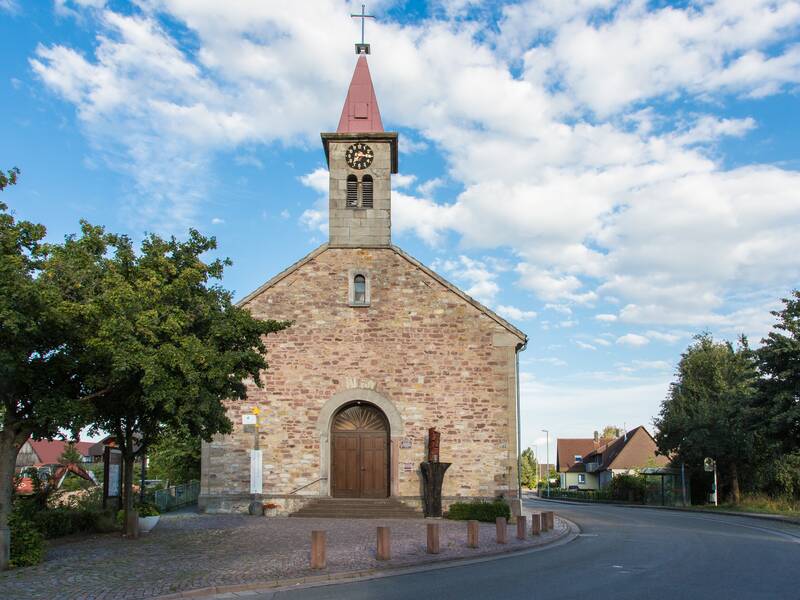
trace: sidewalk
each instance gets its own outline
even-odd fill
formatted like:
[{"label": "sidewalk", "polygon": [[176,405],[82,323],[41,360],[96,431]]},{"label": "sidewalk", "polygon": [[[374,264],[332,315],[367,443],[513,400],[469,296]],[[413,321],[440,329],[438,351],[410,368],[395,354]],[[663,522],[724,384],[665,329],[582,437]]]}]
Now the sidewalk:
[{"label": "sidewalk", "polygon": [[[116,600],[167,596],[191,590],[205,590],[208,594],[240,588],[252,589],[290,583],[349,578],[412,566],[531,549],[557,541],[570,533],[568,523],[557,518],[555,529],[535,538],[515,540],[515,525],[509,525],[508,544],[495,543],[495,524],[481,523],[478,550],[466,547],[466,522],[440,520],[441,554],[426,554],[426,519],[392,520],[309,519],[252,517],[245,515],[207,515],[185,514],[165,514],[155,530],[135,541],[124,540],[115,534],[89,536],[54,541],[48,550],[45,562],[37,566],[0,573],[0,587],[2,598],[65,600],[91,599]],[[313,572],[309,566],[310,536],[315,528],[327,531],[327,569]],[[392,560],[378,562],[375,557],[376,529],[378,525],[391,527]]]}]

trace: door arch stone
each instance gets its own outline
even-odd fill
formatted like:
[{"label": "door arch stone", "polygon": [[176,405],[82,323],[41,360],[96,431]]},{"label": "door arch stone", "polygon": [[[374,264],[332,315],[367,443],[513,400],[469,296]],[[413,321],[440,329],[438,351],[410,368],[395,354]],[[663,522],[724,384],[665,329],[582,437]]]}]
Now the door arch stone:
[{"label": "door arch stone", "polygon": [[402,418],[397,408],[393,402],[381,394],[372,389],[364,388],[353,388],[337,392],[322,407],[319,414],[316,427],[320,442],[320,476],[322,480],[322,489],[324,494],[330,496],[332,492],[330,467],[331,463],[331,429],[333,419],[340,409],[349,404],[359,401],[374,405],[382,411],[388,423],[390,440],[389,453],[389,496],[396,496],[398,492],[398,456],[400,441],[404,435],[404,427]]}]

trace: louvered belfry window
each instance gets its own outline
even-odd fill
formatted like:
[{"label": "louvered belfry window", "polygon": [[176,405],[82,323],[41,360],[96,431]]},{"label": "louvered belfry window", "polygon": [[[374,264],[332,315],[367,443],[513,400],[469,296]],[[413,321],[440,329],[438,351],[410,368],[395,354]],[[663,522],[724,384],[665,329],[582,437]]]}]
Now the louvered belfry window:
[{"label": "louvered belfry window", "polygon": [[358,186],[357,177],[351,174],[347,178],[346,203],[346,207],[357,207],[358,202],[357,199],[357,190]]},{"label": "louvered belfry window", "polygon": [[366,304],[366,281],[364,275],[356,275],[354,278],[354,295],[353,299],[355,304]]},{"label": "louvered belfry window", "polygon": [[364,175],[362,182],[362,208],[373,208],[373,178],[369,175]]}]

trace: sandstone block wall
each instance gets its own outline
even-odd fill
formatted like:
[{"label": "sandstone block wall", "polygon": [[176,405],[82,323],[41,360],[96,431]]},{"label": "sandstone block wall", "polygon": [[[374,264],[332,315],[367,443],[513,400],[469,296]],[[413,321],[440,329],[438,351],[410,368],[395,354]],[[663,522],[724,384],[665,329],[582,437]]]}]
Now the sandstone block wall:
[{"label": "sandstone block wall", "polygon": [[[207,499],[240,496],[249,493],[249,452],[256,434],[243,431],[242,416],[258,406],[261,410],[258,440],[263,453],[263,496],[284,500],[283,507],[296,506],[298,497],[328,495],[328,465],[327,439],[320,435],[320,414],[325,403],[344,390],[370,390],[390,401],[402,417],[403,435],[391,431],[391,473],[393,495],[414,502],[421,494],[419,463],[426,459],[427,429],[435,426],[441,433],[441,461],[453,463],[446,476],[443,493],[448,499],[516,495],[517,481],[515,347],[523,340],[390,248],[328,248],[245,304],[258,317],[296,321],[290,329],[268,337],[268,364],[262,389],[250,385],[246,402],[231,402],[228,412],[236,430],[230,435],[218,437],[203,449],[202,495]],[[348,304],[348,281],[354,270],[368,273],[371,299],[369,307],[353,307]]]}]

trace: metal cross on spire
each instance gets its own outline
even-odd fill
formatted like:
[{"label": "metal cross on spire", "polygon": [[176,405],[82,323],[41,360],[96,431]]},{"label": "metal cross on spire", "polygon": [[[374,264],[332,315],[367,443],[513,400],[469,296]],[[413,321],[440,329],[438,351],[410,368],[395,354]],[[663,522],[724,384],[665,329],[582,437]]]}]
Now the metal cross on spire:
[{"label": "metal cross on spire", "polygon": [[365,9],[365,4],[362,4],[362,13],[351,14],[351,17],[361,19],[361,44],[356,43],[356,54],[359,55],[363,53],[366,54],[370,54],[370,45],[365,43],[365,20],[368,18],[375,18],[375,16],[366,14]]}]

